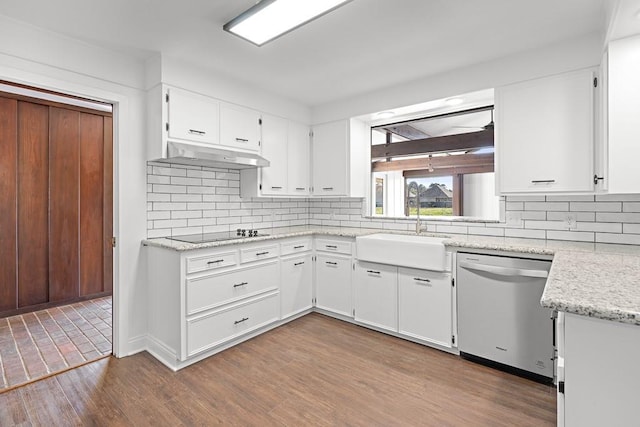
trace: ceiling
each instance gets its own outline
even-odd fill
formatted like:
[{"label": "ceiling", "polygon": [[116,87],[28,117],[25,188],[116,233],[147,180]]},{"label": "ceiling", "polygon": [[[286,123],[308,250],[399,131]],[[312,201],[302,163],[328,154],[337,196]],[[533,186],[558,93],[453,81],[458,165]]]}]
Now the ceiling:
[{"label": "ceiling", "polygon": [[431,75],[554,43],[605,29],[605,0],[393,0],[356,0],[262,47],[256,47],[222,30],[222,25],[253,5],[256,0],[199,0],[177,1],[137,0],[21,0],[0,2],[0,14],[40,27],[143,58],[158,53],[198,65],[311,107],[404,83]]}]

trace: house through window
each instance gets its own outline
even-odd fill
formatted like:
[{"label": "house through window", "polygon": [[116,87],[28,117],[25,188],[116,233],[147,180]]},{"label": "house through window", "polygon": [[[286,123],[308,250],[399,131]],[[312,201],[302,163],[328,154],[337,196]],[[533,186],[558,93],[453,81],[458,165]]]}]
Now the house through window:
[{"label": "house through window", "polygon": [[488,106],[463,111],[373,127],[371,151],[372,165],[372,186],[373,192],[372,215],[391,217],[415,217],[419,209],[420,216],[463,216],[490,219],[498,219],[499,198],[495,196],[493,106]]}]

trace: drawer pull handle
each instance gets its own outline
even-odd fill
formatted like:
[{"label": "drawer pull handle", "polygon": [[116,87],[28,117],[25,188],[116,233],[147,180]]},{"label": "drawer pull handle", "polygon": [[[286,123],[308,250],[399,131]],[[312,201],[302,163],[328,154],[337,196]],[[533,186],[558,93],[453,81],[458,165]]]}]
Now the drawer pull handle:
[{"label": "drawer pull handle", "polygon": [[275,189],[281,189],[284,187],[278,186],[273,186],[270,188]]},{"label": "drawer pull handle", "polygon": [[248,285],[248,282],[242,282],[238,284],[234,284],[233,287],[235,288],[243,286]]},{"label": "drawer pull handle", "polygon": [[250,140],[241,138],[236,138],[234,139],[238,142],[242,142],[246,143]]},{"label": "drawer pull handle", "polygon": [[207,133],[204,131],[202,131],[194,129],[189,129],[189,133],[192,134],[200,135],[204,135]]},{"label": "drawer pull handle", "polygon": [[295,265],[293,266],[297,266],[302,265],[305,263],[303,262],[298,262],[293,264]]},{"label": "drawer pull handle", "polygon": [[216,260],[207,262],[207,265],[215,264],[220,263],[224,261],[224,259],[218,259],[220,260]]},{"label": "drawer pull handle", "polygon": [[534,184],[543,183],[555,183],[555,180],[551,179],[553,180],[533,180],[530,182]]},{"label": "drawer pull handle", "polygon": [[417,278],[417,277],[413,279],[416,281],[425,282],[430,283],[430,280],[429,279]]},{"label": "drawer pull handle", "polygon": [[245,317],[240,320],[234,321],[234,325],[236,325],[244,322],[250,319],[247,317]]},{"label": "drawer pull handle", "polygon": [[264,255],[269,254],[269,251],[264,251],[266,252],[260,252],[256,253],[256,256],[260,256]]},{"label": "drawer pull handle", "polygon": [[334,188],[332,187],[323,187],[322,189],[325,191],[333,191]]},{"label": "drawer pull handle", "polygon": [[301,245],[297,246],[294,246],[293,249],[300,249],[305,247],[305,245]]},{"label": "drawer pull handle", "polygon": [[305,189],[305,187],[296,187],[296,190],[300,191],[304,191]]},{"label": "drawer pull handle", "polygon": [[327,249],[337,249],[337,246],[335,245],[325,245]]},{"label": "drawer pull handle", "polygon": [[379,275],[380,273],[380,271],[367,270],[367,273]]},{"label": "drawer pull handle", "polygon": [[329,261],[325,262],[327,265],[337,265],[337,262],[332,262]]}]

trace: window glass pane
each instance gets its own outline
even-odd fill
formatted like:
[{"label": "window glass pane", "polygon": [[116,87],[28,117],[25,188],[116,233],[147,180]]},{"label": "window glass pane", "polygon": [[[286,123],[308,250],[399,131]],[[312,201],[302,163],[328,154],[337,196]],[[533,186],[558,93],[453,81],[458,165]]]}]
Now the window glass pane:
[{"label": "window glass pane", "polygon": [[408,216],[417,216],[418,205],[420,209],[420,216],[449,216],[453,215],[453,178],[450,176],[442,177],[414,178],[407,178],[406,183],[407,191],[406,204],[408,207]]}]

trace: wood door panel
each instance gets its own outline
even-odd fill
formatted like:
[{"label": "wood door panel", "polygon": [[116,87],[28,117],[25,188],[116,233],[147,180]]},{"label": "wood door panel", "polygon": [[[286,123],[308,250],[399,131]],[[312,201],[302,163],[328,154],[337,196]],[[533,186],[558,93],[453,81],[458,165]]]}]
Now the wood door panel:
[{"label": "wood door panel", "polygon": [[111,292],[113,288],[113,247],[110,240],[113,236],[113,121],[112,117],[104,117],[104,121],[103,125],[104,131],[104,142],[103,147],[104,151],[103,160],[103,194],[104,198],[103,209],[103,265],[104,273],[103,290],[106,292]]},{"label": "wood door panel", "polygon": [[79,119],[80,113],[74,111],[51,107],[50,112],[50,168],[49,172],[50,186],[50,240],[49,244],[50,276],[50,287],[49,291],[50,301],[62,301],[77,297],[79,293],[79,131]]},{"label": "wood door panel", "polygon": [[49,136],[48,122],[49,107],[22,101],[18,103],[18,284],[18,308],[48,302],[49,281],[48,238],[48,190],[49,150],[48,146]]},{"label": "wood door panel", "polygon": [[17,171],[17,103],[14,99],[0,98],[0,151],[3,155],[0,155],[0,311],[15,309],[17,304],[17,268],[16,264],[17,252],[17,234],[16,230],[17,216],[17,191],[16,187]]},{"label": "wood door panel", "polygon": [[103,223],[100,219],[103,213],[103,158],[104,154],[103,141],[104,135],[103,120],[101,116],[81,113],[80,118],[79,130],[80,138],[80,237],[80,297],[98,293],[103,290]]}]

